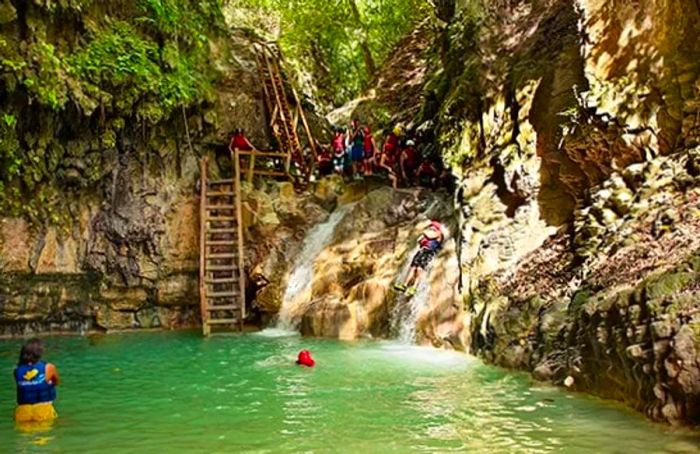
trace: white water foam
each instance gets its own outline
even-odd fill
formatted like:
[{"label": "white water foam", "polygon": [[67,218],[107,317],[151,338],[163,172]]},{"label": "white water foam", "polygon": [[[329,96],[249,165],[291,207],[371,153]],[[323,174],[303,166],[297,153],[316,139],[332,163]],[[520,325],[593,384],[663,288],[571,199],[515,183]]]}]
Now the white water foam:
[{"label": "white water foam", "polygon": [[[417,284],[416,293],[411,297],[405,296],[401,296],[392,311],[392,321],[391,325],[398,341],[405,344],[414,344],[417,336],[416,323],[421,312],[428,306],[430,285],[429,284],[429,278],[431,267],[430,265],[422,274]],[[416,248],[410,255],[400,274],[402,281],[409,271],[411,261],[418,249]]]},{"label": "white water foam", "polygon": [[307,302],[310,296],[311,285],[313,277],[313,265],[318,256],[331,242],[337,225],[342,221],[347,213],[353,208],[354,204],[349,204],[341,207],[334,211],[325,222],[319,224],[309,231],[304,241],[302,249],[295,262],[283,297],[283,301],[278,318],[276,329],[284,331],[296,331],[299,320],[294,320],[295,308]]}]

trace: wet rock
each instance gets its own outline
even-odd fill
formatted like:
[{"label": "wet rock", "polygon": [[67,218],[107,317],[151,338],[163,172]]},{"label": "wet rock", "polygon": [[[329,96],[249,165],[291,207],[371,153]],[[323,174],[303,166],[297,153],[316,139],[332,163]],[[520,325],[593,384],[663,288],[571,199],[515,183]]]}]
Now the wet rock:
[{"label": "wet rock", "polygon": [[197,305],[199,296],[198,281],[198,276],[194,273],[190,274],[181,274],[171,275],[159,281],[157,291],[157,304],[161,306],[180,306]]}]

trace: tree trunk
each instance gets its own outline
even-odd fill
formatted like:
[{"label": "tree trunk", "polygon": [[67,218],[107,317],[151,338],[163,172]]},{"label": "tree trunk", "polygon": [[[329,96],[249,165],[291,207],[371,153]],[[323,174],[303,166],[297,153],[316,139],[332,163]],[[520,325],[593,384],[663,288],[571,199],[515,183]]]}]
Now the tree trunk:
[{"label": "tree trunk", "polygon": [[441,20],[447,23],[450,23],[454,17],[456,10],[456,0],[433,0],[436,16]]},{"label": "tree trunk", "polygon": [[369,79],[373,79],[376,73],[376,65],[370,48],[367,39],[364,25],[363,23],[355,0],[348,0],[353,18],[362,32],[362,38],[360,42],[360,46],[363,54],[363,58],[365,66]]}]

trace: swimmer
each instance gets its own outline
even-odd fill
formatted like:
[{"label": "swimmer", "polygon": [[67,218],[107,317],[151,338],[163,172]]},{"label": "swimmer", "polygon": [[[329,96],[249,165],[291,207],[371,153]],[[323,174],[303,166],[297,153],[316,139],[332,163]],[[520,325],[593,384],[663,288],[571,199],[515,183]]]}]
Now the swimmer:
[{"label": "swimmer", "polygon": [[15,412],[15,421],[19,423],[43,423],[52,421],[58,417],[53,405],[56,398],[56,387],[60,381],[57,369],[54,365],[41,360],[44,349],[42,340],[34,338],[28,341],[22,346],[17,367],[14,372],[17,392],[17,406]]}]

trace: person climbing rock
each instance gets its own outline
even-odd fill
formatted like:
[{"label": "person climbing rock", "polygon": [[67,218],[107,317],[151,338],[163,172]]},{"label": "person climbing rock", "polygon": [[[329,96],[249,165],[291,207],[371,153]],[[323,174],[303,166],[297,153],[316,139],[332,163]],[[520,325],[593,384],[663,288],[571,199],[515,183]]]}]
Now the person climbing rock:
[{"label": "person climbing rock", "polygon": [[311,356],[311,353],[307,350],[303,350],[299,352],[296,363],[297,365],[309,367],[314,367],[315,363],[315,362]]},{"label": "person climbing rock", "polygon": [[235,149],[242,151],[250,151],[257,150],[253,144],[249,141],[245,134],[244,130],[239,128],[240,129],[235,129],[229,147],[229,148],[232,153]]},{"label": "person climbing rock", "polygon": [[56,387],[60,382],[57,368],[52,364],[41,361],[44,349],[42,340],[34,338],[28,341],[21,348],[18,364],[14,371],[17,394],[17,406],[15,410],[15,421],[19,423],[43,423],[52,421],[58,417],[53,405],[56,398]]},{"label": "person climbing rock", "polygon": [[362,178],[358,170],[361,169],[364,156],[364,132],[362,127],[361,127],[359,119],[355,118],[352,122],[349,134],[350,142],[350,151],[351,165],[353,178]]},{"label": "person climbing rock", "polygon": [[345,138],[343,132],[341,128],[337,128],[334,133],[334,136],[332,141],[333,159],[333,165],[335,172],[342,175],[344,173],[345,163]]},{"label": "person climbing rock", "polygon": [[364,131],[364,147],[363,172],[365,176],[369,176],[373,174],[376,163],[375,159],[377,147],[373,136],[370,127],[365,126]]},{"label": "person climbing rock", "polygon": [[410,296],[414,295],[416,291],[416,285],[422,274],[430,263],[434,258],[444,242],[444,233],[442,224],[438,221],[433,220],[427,228],[421,235],[418,241],[420,248],[413,258],[411,263],[411,267],[405,281],[394,285],[394,287],[397,291],[404,292]]}]

